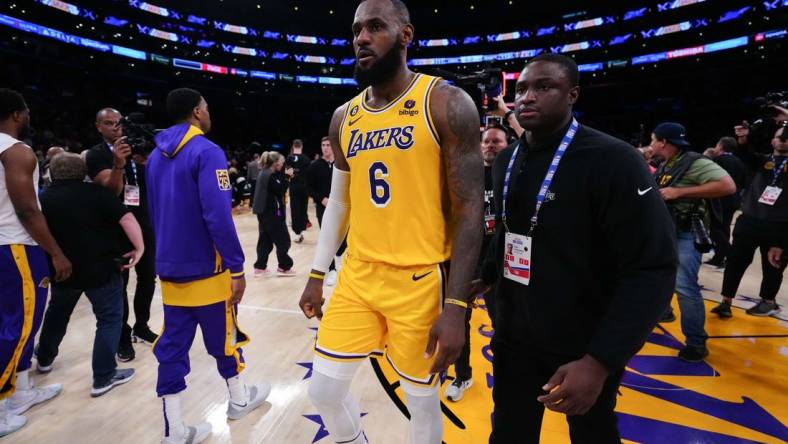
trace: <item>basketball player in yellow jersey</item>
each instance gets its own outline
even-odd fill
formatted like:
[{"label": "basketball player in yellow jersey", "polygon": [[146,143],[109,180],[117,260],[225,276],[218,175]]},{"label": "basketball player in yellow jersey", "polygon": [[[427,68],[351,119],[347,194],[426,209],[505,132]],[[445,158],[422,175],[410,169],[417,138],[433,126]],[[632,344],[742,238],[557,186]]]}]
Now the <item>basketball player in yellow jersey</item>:
[{"label": "basketball player in yellow jersey", "polygon": [[[416,74],[406,68],[407,48],[415,36],[407,8],[400,0],[366,0],[358,7],[352,27],[356,57],[355,78],[366,90],[335,111],[328,133],[336,159],[329,202],[325,213],[312,272],[299,304],[307,317],[322,318],[315,346],[314,374],[308,391],[335,443],[367,443],[361,427],[359,408],[349,392],[351,380],[361,362],[371,354],[384,354],[399,375],[411,418],[411,442],[415,444],[441,444],[443,431],[437,376],[456,360],[464,341],[464,319],[471,294],[471,283],[482,238],[483,164],[478,148],[480,119],[475,105],[467,94],[433,77]],[[348,251],[335,291],[323,315],[322,280],[349,226]],[[443,265],[451,259],[451,274]]]}]

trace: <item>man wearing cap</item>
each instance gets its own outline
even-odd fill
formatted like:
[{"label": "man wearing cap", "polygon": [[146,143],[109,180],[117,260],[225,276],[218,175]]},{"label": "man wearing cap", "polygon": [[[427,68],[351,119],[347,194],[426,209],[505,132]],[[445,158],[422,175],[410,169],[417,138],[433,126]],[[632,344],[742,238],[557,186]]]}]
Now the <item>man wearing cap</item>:
[{"label": "man wearing cap", "polygon": [[[679,353],[679,358],[691,362],[700,362],[709,354],[706,344],[707,335],[704,329],[705,317],[704,303],[698,282],[698,277],[702,254],[696,247],[696,237],[692,227],[693,221],[703,221],[708,228],[708,209],[704,199],[724,197],[736,193],[736,185],[727,172],[711,160],[691,150],[684,127],[677,123],[667,122],[659,125],[653,130],[651,145],[654,155],[663,160],[656,173],[656,181],[660,188],[660,192],[673,217],[677,232],[677,248],[679,255],[679,262],[675,287],[682,316],[681,323],[682,331],[686,339],[686,345]],[[672,311],[667,313],[668,317],[674,319]]]}]

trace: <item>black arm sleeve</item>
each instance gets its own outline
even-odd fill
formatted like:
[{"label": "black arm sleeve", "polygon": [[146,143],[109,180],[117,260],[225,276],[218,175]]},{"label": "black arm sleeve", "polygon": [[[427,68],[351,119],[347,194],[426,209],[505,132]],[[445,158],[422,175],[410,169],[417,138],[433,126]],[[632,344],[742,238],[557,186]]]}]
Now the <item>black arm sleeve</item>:
[{"label": "black arm sleeve", "polygon": [[768,156],[753,151],[755,147],[750,144],[740,145],[738,150],[737,155],[743,162],[746,167],[752,172],[759,170],[768,159]]},{"label": "black arm sleeve", "polygon": [[273,194],[279,198],[284,198],[289,186],[289,183],[285,175],[281,173],[275,173],[270,176],[269,181],[268,187],[269,193]]},{"label": "black arm sleeve", "polygon": [[611,152],[599,165],[599,174],[595,174],[596,222],[605,245],[609,246],[613,260],[608,267],[615,277],[611,303],[589,344],[587,352],[611,371],[623,368],[631,357],[641,348],[669,302],[674,290],[677,265],[677,252],[675,230],[670,216],[653,179],[635,150],[624,147]]},{"label": "black arm sleeve", "polygon": [[130,210],[123,206],[117,196],[108,189],[97,185],[92,185],[96,194],[97,203],[101,214],[106,220],[108,225],[113,225],[118,223]]},{"label": "black arm sleeve", "polygon": [[86,164],[88,176],[93,180],[101,171],[113,168],[113,162],[112,155],[107,151],[103,152],[99,149],[94,147],[89,150],[86,155]]}]

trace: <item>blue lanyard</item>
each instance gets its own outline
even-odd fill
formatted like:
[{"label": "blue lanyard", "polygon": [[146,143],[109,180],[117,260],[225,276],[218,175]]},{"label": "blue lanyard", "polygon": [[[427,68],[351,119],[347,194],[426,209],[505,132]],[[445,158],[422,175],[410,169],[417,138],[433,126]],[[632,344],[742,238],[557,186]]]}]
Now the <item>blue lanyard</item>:
[{"label": "blue lanyard", "polygon": [[788,164],[788,157],[785,158],[778,167],[776,163],[776,159],[773,153],[771,156],[771,160],[774,165],[773,176],[773,180],[770,186],[775,186],[785,168],[786,164]]},{"label": "blue lanyard", "polygon": [[[575,136],[579,126],[577,120],[573,118],[571,125],[559,146],[549,167],[543,181],[536,199],[536,207],[532,218],[528,236],[531,237],[538,223],[538,215],[543,205],[559,165],[565,153]],[[507,225],[507,204],[511,182],[511,173],[520,148],[520,143],[515,148],[513,152],[506,171],[503,187],[502,206],[502,221],[507,232],[510,231]]]}]

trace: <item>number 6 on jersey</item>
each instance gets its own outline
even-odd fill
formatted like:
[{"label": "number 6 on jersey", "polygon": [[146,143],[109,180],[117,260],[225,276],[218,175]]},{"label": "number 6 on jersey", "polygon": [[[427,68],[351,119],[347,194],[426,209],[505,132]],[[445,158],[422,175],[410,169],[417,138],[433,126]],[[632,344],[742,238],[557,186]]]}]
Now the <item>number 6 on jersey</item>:
[{"label": "number 6 on jersey", "polygon": [[389,174],[388,167],[382,162],[375,162],[370,167],[369,173],[370,185],[371,199],[374,205],[379,208],[383,208],[387,206],[391,199],[390,185],[385,180]]}]

